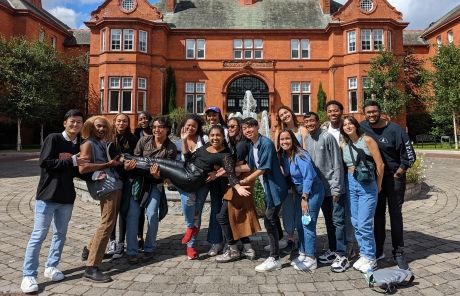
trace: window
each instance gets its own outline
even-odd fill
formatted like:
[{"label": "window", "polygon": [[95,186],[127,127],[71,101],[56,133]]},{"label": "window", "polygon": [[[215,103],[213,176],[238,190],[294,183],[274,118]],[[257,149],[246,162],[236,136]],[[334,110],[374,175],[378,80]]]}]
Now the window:
[{"label": "window", "polygon": [[263,59],[263,39],[236,39],[233,41],[234,55],[234,59]]},{"label": "window", "polygon": [[57,38],[54,36],[52,36],[51,39],[51,46],[54,48],[56,48]]},{"label": "window", "polygon": [[186,42],[186,58],[189,59],[204,59],[205,57],[205,40],[203,39],[187,39]]},{"label": "window", "polygon": [[359,111],[358,110],[358,106],[357,91],[357,78],[355,77],[351,77],[353,78],[348,78],[348,89],[349,107],[349,111],[350,113]]},{"label": "window", "polygon": [[388,31],[388,50],[391,51],[392,51],[392,32],[390,31]]},{"label": "window", "polygon": [[42,29],[41,31],[40,29],[38,39],[41,43],[42,42],[45,40],[45,33]]},{"label": "window", "polygon": [[124,10],[128,12],[132,11],[135,7],[135,1],[133,0],[122,0],[122,1],[121,5]]},{"label": "window", "polygon": [[186,111],[189,113],[204,114],[204,103],[205,87],[205,83],[199,82],[196,83],[192,82],[187,82],[185,85],[185,97]]},{"label": "window", "polygon": [[130,29],[124,29],[123,32],[123,45],[124,43],[123,49],[126,51],[132,51],[134,48],[134,30]]},{"label": "window", "polygon": [[104,94],[105,84],[104,77],[100,77],[100,113],[104,113]]},{"label": "window", "polygon": [[106,30],[104,29],[105,30],[101,30],[101,52],[107,51],[106,50]]},{"label": "window", "polygon": [[295,114],[303,114],[309,112],[311,104],[310,103],[311,94],[310,87],[310,82],[291,82],[291,93],[292,109]]},{"label": "window", "polygon": [[147,52],[147,40],[148,42],[147,32],[145,31],[139,31],[139,38],[138,50],[145,53]]},{"label": "window", "polygon": [[138,78],[138,87],[137,106],[137,112],[146,111],[146,101],[147,79],[145,78]]},{"label": "window", "polygon": [[373,10],[374,6],[374,4],[372,0],[361,0],[359,4],[360,5],[360,9],[364,12],[369,12]]},{"label": "window", "polygon": [[372,49],[371,46],[371,35],[372,31],[370,30],[364,29],[366,30],[361,30],[361,50],[365,51],[369,51]]},{"label": "window", "polygon": [[356,33],[353,29],[353,31],[348,31],[347,34],[348,52],[351,53],[356,51]]},{"label": "window", "polygon": [[379,29],[377,29],[372,31],[373,33],[373,38],[374,50],[379,50],[383,49],[383,30]]},{"label": "window", "polygon": [[369,89],[371,86],[371,81],[369,77],[362,77],[362,89],[363,93],[362,98],[363,102],[367,102],[366,101],[371,99],[371,94],[369,90]]},{"label": "window", "polygon": [[454,36],[452,31],[448,31],[447,35],[448,37],[448,42],[449,44],[453,44],[454,40]]},{"label": "window", "polygon": [[300,39],[302,40],[296,39],[292,39],[291,42],[291,58],[294,59],[308,59],[309,57],[310,47],[309,40],[307,39]]},{"label": "window", "polygon": [[122,50],[121,49],[121,29],[112,29],[111,32],[111,50],[118,51]]},{"label": "window", "polygon": [[109,112],[131,112],[132,108],[131,104],[132,102],[132,92],[133,84],[132,77],[110,77],[109,84],[109,89],[110,87],[109,94]]},{"label": "window", "polygon": [[436,38],[436,42],[438,47],[442,46],[442,40],[441,36],[437,36]]}]

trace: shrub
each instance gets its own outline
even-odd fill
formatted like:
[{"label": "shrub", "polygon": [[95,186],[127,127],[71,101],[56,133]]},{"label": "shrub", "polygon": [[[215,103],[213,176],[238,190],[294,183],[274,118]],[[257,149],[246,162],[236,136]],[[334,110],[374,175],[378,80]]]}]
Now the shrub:
[{"label": "shrub", "polygon": [[420,183],[424,180],[426,167],[424,161],[424,155],[417,152],[417,156],[416,160],[410,169],[409,168],[406,174],[406,183],[416,183],[414,184]]},{"label": "shrub", "polygon": [[257,178],[254,188],[254,192],[253,197],[255,205],[256,208],[258,213],[260,213],[264,211],[265,207],[265,194],[261,182]]}]

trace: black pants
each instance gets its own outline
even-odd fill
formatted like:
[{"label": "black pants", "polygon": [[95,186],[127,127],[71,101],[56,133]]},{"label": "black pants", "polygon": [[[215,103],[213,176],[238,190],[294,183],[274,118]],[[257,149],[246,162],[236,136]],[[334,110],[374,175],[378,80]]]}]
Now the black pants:
[{"label": "black pants", "polygon": [[264,221],[264,225],[266,229],[269,240],[270,248],[270,257],[274,257],[277,261],[280,257],[279,246],[279,240],[282,238],[283,234],[279,217],[279,213],[281,208],[281,204],[277,206],[272,208],[266,208],[265,212]]},{"label": "black pants", "polygon": [[382,255],[384,250],[384,244],[386,235],[385,230],[386,221],[385,220],[387,202],[388,202],[389,214],[390,218],[393,252],[403,252],[404,243],[403,238],[403,227],[402,206],[404,202],[404,198],[406,183],[405,175],[400,178],[394,178],[392,173],[384,176],[382,184],[382,190],[379,194],[374,220],[374,233],[376,244],[376,256],[378,257]]},{"label": "black pants", "polygon": [[[232,233],[232,231],[229,220],[228,207],[228,202],[227,200],[223,200],[222,206],[220,211],[217,215],[217,220],[220,225],[221,226],[224,238],[224,242],[228,244],[229,245],[233,245],[237,243],[238,242],[234,240]],[[249,237],[243,237],[239,240],[244,244],[250,243],[250,241]]]}]

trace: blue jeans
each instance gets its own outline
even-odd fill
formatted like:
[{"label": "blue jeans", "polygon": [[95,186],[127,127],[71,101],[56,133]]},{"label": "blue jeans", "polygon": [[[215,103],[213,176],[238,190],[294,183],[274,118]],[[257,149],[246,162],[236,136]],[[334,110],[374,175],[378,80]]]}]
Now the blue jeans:
[{"label": "blue jeans", "polygon": [[355,235],[360,251],[360,255],[370,260],[374,260],[376,257],[376,245],[374,237],[374,217],[377,204],[377,185],[375,181],[369,184],[362,184],[355,179],[350,172],[348,175],[349,198],[351,215],[351,221],[355,230]]},{"label": "blue jeans", "polygon": [[209,183],[209,188],[211,200],[211,206],[207,239],[208,242],[212,244],[223,243],[223,234],[222,229],[217,219],[217,215],[219,214],[222,207],[224,193],[227,188],[228,179],[223,187],[221,183],[225,181],[221,178],[217,178],[217,179]]},{"label": "blue jeans", "polygon": [[47,235],[51,222],[53,222],[53,235],[50,247],[47,261],[44,267],[56,267],[59,263],[64,245],[69,222],[71,218],[73,208],[73,204],[63,204],[52,202],[36,200],[35,206],[34,227],[26,249],[23,267],[23,276],[30,276],[37,277],[37,271],[39,264],[39,258],[41,246]]},{"label": "blue jeans", "polygon": [[[161,194],[160,190],[156,184],[152,184],[149,193],[148,201],[147,202],[145,212],[147,220],[147,231],[144,244],[144,252],[153,252],[156,247],[156,240],[159,222],[159,205]],[[139,221],[139,217],[141,214],[141,208],[139,202],[130,197],[130,203],[126,221],[127,227],[126,235],[127,239],[127,255],[138,255],[138,242],[137,238]]]},{"label": "blue jeans", "polygon": [[334,202],[332,196],[325,197],[323,203],[321,207],[324,217],[325,221],[327,234],[328,238],[329,249],[333,251],[342,256],[346,254],[347,247],[346,234],[345,205],[347,197],[345,194],[341,194],[338,202]]},{"label": "blue jeans", "polygon": [[294,212],[295,214],[295,202],[296,194],[294,194],[292,190],[289,190],[288,193],[287,197],[285,199],[282,204],[282,217],[283,225],[284,229],[288,235],[288,238],[292,237],[294,234],[296,224],[295,217]]},{"label": "blue jeans", "polygon": [[[200,228],[201,226],[201,219],[203,207],[209,191],[209,187],[206,185],[202,187],[197,191],[198,192],[190,193],[181,192],[181,204],[182,210],[187,228],[195,227]],[[188,247],[193,247],[196,242],[196,237],[195,234],[187,244]]]},{"label": "blue jeans", "polygon": [[295,209],[295,222],[297,226],[298,231],[299,243],[299,252],[306,255],[311,257],[315,257],[316,243],[316,227],[320,209],[324,199],[324,193],[325,195],[324,187],[320,179],[313,181],[311,190],[308,201],[309,214],[311,218],[311,222],[307,225],[302,225],[301,218],[303,214],[301,208],[301,202],[302,186],[296,186],[296,193],[294,211]]}]

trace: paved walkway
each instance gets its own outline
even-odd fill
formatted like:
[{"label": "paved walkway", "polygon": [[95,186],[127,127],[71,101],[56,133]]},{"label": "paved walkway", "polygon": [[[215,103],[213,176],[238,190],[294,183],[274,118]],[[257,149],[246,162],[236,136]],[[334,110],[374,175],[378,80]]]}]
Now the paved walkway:
[{"label": "paved walkway", "polygon": [[[184,255],[184,247],[179,243],[184,226],[178,204],[171,203],[170,213],[160,225],[158,237],[158,251],[155,260],[148,264],[129,266],[124,259],[104,262],[103,266],[115,280],[109,284],[94,284],[81,280],[83,266],[80,257],[82,247],[89,239],[98,221],[99,209],[93,204],[77,201],[69,229],[68,238],[60,267],[66,275],[66,279],[60,283],[47,282],[42,276],[44,263],[49,245],[49,238],[43,245],[40,261],[42,265],[39,271],[40,294],[47,295],[196,295],[202,294],[225,295],[233,294],[276,295],[379,295],[366,287],[366,283],[360,273],[352,270],[338,274],[332,273],[326,265],[311,273],[297,272],[287,264],[288,257],[284,257],[285,265],[282,270],[265,274],[256,273],[253,268],[264,259],[253,262],[246,260],[225,264],[216,264],[213,258],[206,258],[205,254],[209,247],[204,241],[206,231],[200,232],[201,245],[197,248],[201,254],[200,260],[188,261]],[[399,290],[399,295],[459,295],[460,283],[460,216],[459,193],[460,159],[430,158],[426,162],[429,166],[423,191],[418,198],[406,201],[404,208],[407,254],[416,277],[415,286]],[[36,159],[4,157],[0,159],[0,294],[20,294],[21,269],[25,247],[32,228],[34,196],[38,180],[39,170]],[[264,257],[263,247],[269,240],[264,232],[252,238],[258,253]],[[319,220],[318,251],[326,245],[324,222]],[[390,255],[391,245],[386,244],[386,254]]]}]

